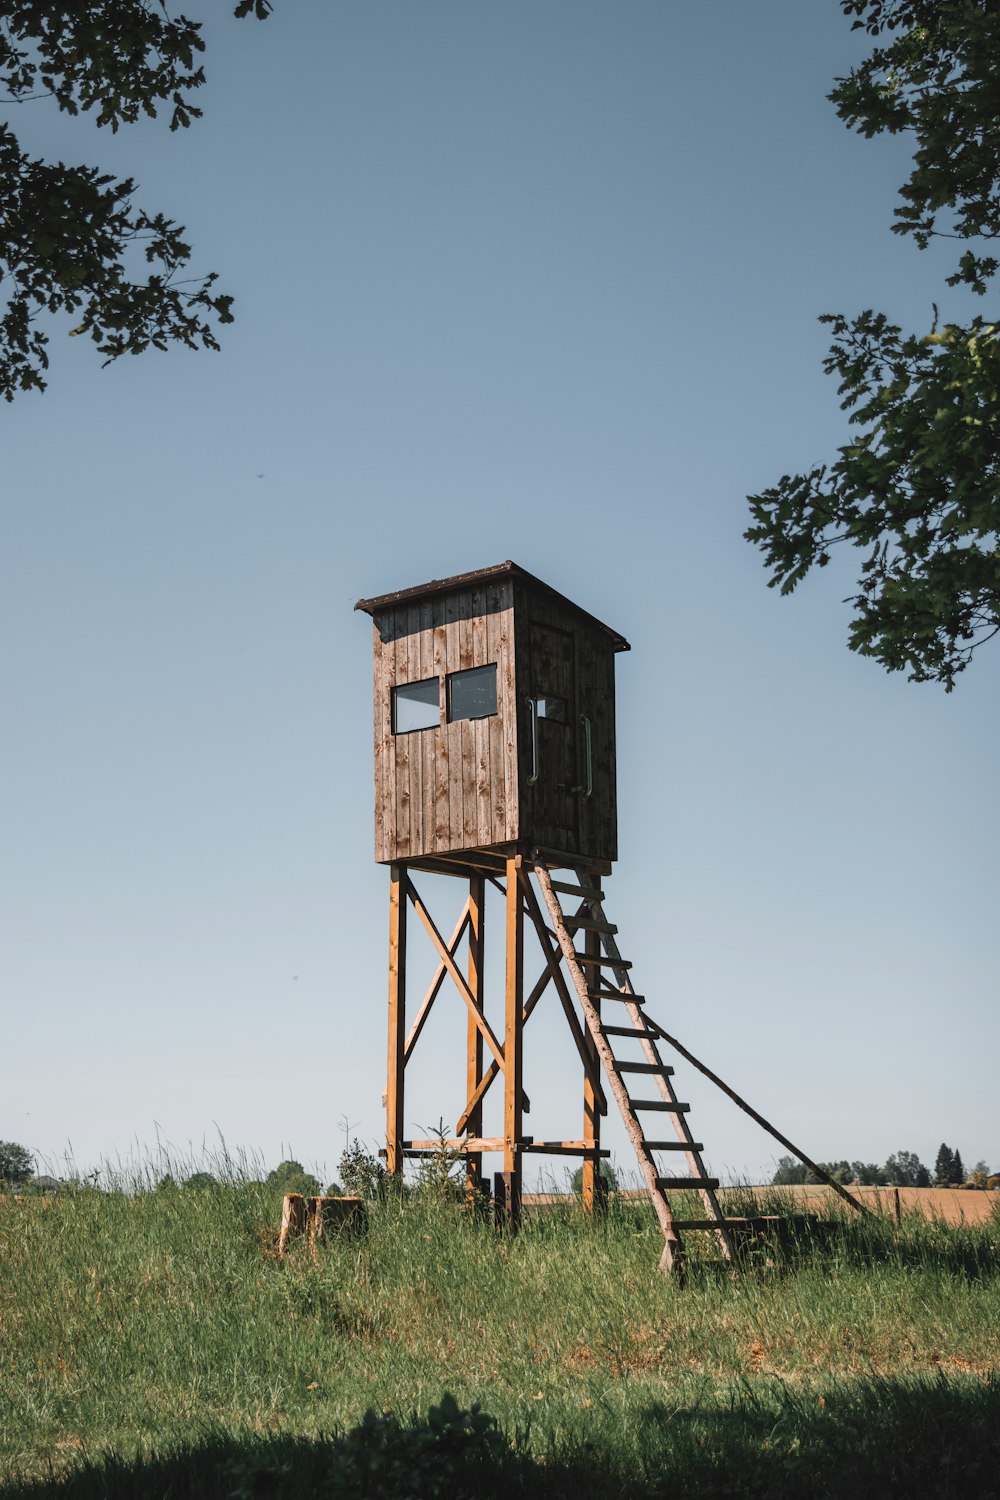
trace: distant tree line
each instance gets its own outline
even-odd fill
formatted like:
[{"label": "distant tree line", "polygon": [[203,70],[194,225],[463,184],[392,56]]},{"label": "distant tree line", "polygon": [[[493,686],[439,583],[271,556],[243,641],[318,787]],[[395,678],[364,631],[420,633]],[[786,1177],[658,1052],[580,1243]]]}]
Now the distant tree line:
[{"label": "distant tree line", "polygon": [[[904,1187],[965,1186],[985,1188],[996,1183],[985,1161],[979,1160],[969,1173],[965,1171],[960,1151],[942,1143],[936,1156],[933,1173],[911,1151],[899,1151],[890,1156],[884,1165],[844,1160],[818,1163],[829,1176],[843,1185]],[[778,1185],[817,1184],[822,1180],[803,1164],[785,1155],[779,1159],[772,1183]]]}]

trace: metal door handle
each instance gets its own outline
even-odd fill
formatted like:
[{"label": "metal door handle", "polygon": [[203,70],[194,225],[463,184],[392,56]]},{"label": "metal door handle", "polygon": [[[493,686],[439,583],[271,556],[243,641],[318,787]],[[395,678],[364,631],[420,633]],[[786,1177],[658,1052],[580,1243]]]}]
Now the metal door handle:
[{"label": "metal door handle", "polygon": [[569,788],[571,792],[580,793],[587,798],[591,797],[593,790],[592,726],[589,717],[585,715],[580,715],[580,722],[584,730],[585,780],[583,784]]},{"label": "metal door handle", "polygon": [[583,795],[588,798],[592,795],[593,787],[592,733],[592,727],[590,718],[583,714],[580,719],[584,729],[585,745],[585,763],[586,771],[585,786],[583,790]]},{"label": "metal door handle", "polygon": [[538,718],[538,704],[536,698],[529,697],[527,701],[530,715],[531,741],[531,770],[526,779],[527,785],[534,785],[539,779]]}]

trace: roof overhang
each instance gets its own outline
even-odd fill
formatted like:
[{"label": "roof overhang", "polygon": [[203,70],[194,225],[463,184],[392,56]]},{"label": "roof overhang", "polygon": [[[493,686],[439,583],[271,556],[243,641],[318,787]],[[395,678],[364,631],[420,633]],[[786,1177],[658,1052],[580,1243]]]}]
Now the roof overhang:
[{"label": "roof overhang", "polygon": [[359,599],[353,608],[373,616],[380,611],[486,582],[511,578],[525,583],[541,591],[573,611],[609,637],[616,652],[628,651],[631,647],[625,638],[570,599],[512,561],[508,560],[497,565],[429,582],[380,596]]}]

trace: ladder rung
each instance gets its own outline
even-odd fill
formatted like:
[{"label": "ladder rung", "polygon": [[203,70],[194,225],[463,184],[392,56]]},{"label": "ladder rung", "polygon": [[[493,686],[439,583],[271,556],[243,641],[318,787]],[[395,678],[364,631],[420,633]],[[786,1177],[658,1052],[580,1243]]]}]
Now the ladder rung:
[{"label": "ladder rung", "polygon": [[657,1177],[657,1187],[664,1191],[695,1190],[709,1190],[718,1188],[720,1184],[718,1179],[707,1177]]},{"label": "ladder rung", "polygon": [[657,1099],[658,1100],[631,1100],[633,1110],[639,1109],[664,1111],[678,1114],[687,1112],[691,1109],[688,1103],[671,1102]]},{"label": "ladder rung", "polygon": [[604,892],[597,887],[590,888],[568,882],[560,882],[553,880],[550,883],[553,891],[560,893],[579,897],[589,901],[604,901]]},{"label": "ladder rung", "polygon": [[579,918],[566,916],[565,924],[569,929],[591,931],[609,935],[616,935],[619,929],[613,924],[589,918]]},{"label": "ladder rung", "polygon": [[622,1002],[631,1002],[637,1005],[645,1004],[645,996],[621,991],[595,991],[588,989],[588,993],[591,999],[597,1001],[608,1000]]},{"label": "ladder rung", "polygon": [[616,1066],[619,1072],[658,1075],[662,1076],[674,1074],[674,1068],[670,1065],[659,1063],[616,1061]]},{"label": "ladder rung", "polygon": [[679,1231],[694,1230],[701,1230],[725,1228],[729,1224],[743,1222],[738,1220],[730,1221],[720,1218],[719,1220],[705,1219],[680,1220],[674,1219],[672,1223],[672,1228]]},{"label": "ladder rung", "polygon": [[669,1141],[645,1141],[646,1150],[653,1152],[676,1150],[694,1153],[698,1153],[704,1150],[704,1144],[692,1141],[690,1142],[674,1139]]},{"label": "ladder rung", "polygon": [[649,1037],[650,1033],[645,1030],[640,1030],[633,1027],[627,1027],[612,1025],[601,1025],[605,1035],[643,1040]]},{"label": "ladder rung", "polygon": [[632,968],[632,961],[618,958],[613,959],[605,956],[575,953],[575,958],[578,963],[594,967],[612,967],[625,970]]}]

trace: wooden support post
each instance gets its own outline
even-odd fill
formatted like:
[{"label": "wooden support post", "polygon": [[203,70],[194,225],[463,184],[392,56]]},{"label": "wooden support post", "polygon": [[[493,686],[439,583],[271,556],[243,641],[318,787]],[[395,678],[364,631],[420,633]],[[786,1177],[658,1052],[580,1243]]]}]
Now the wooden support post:
[{"label": "wooden support post", "polygon": [[405,1009],[407,882],[405,865],[392,864],[390,874],[389,983],[388,1000],[388,1056],[386,1106],[387,1116],[386,1139],[386,1167],[388,1173],[401,1176],[404,1158],[402,1146],[404,1129]]},{"label": "wooden support post", "polygon": [[[593,1154],[584,1158],[582,1166],[582,1198],[584,1210],[589,1213],[602,1212],[606,1206],[606,1183],[600,1171],[601,1162],[599,1156],[601,1127],[600,1101],[591,1079],[600,1065],[593,1037],[587,1031],[586,1038],[588,1054],[593,1060],[592,1073],[584,1073],[584,1104],[583,1137],[586,1145],[593,1147]],[[586,953],[596,957],[600,952],[600,941],[597,931],[589,930],[585,933]],[[600,1016],[600,1001],[594,998],[594,1011]]]},{"label": "wooden support post", "polygon": [[[469,987],[480,1009],[484,1010],[485,990],[484,985],[483,952],[485,902],[485,877],[479,873],[470,874],[468,978]],[[470,1012],[467,1021],[467,1079],[466,1098],[471,1101],[476,1098],[483,1075],[483,1035],[473,1016]],[[466,1188],[470,1201],[476,1201],[482,1193],[482,1152],[468,1152],[466,1156]],[[481,1137],[483,1114],[481,1093],[478,1102],[466,1113],[466,1131],[470,1136]]]},{"label": "wooden support post", "polygon": [[522,1198],[519,1172],[505,1172],[494,1173],[494,1225],[499,1230],[515,1233],[520,1229],[522,1206]]},{"label": "wooden support post", "polygon": [[513,1229],[519,1221],[522,1180],[522,1168],[523,980],[523,902],[519,878],[521,857],[517,856],[506,860],[506,961],[504,1063],[505,1102],[504,1117],[504,1171],[507,1221]]}]

